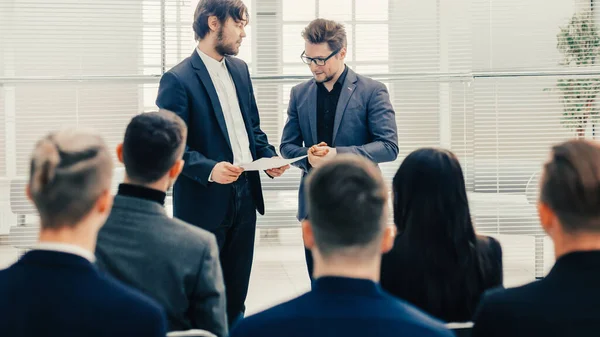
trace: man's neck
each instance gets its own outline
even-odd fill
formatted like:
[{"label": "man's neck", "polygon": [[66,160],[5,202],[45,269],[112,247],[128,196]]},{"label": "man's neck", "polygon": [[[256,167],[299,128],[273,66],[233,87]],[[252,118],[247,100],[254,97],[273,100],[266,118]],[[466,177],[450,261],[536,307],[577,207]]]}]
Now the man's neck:
[{"label": "man's neck", "polygon": [[339,79],[345,70],[346,65],[344,64],[338,71],[330,81],[326,82],[323,83],[325,87],[328,91],[332,91],[335,84]]},{"label": "man's neck", "polygon": [[89,230],[82,230],[80,225],[78,225],[73,228],[69,227],[65,227],[58,229],[41,229],[39,236],[39,243],[48,243],[67,244],[77,246],[86,250],[93,254],[95,250],[97,237],[97,233],[92,232]]},{"label": "man's neck", "polygon": [[371,280],[378,283],[380,278],[380,270],[381,258],[366,260],[359,260],[342,257],[323,259],[314,254],[314,266],[313,277],[315,278],[331,276]]},{"label": "man's neck", "polygon": [[221,61],[223,60],[224,56],[218,53],[215,48],[213,43],[210,38],[206,38],[198,42],[198,49],[210,57],[220,62]]},{"label": "man's neck", "polygon": [[160,191],[166,193],[167,189],[168,191],[169,184],[165,179],[161,179],[153,183],[147,184],[138,183],[134,181],[132,181],[129,177],[125,176],[123,183],[131,185],[139,186]]},{"label": "man's neck", "polygon": [[570,234],[566,234],[559,238],[554,239],[555,255],[557,259],[564,255],[575,252],[586,251],[591,251],[600,250],[600,234],[592,233],[594,234],[589,234],[578,234],[574,235]]}]

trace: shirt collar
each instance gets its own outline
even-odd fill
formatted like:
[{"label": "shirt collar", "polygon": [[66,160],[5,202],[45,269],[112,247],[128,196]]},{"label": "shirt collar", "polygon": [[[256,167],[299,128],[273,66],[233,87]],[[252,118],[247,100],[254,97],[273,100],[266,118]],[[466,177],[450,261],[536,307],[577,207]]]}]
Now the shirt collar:
[{"label": "shirt collar", "polygon": [[201,59],[207,68],[208,71],[212,73],[216,73],[218,71],[222,68],[226,68],[225,61],[225,57],[220,61],[218,61],[203,52],[197,47],[196,50]]},{"label": "shirt collar", "polygon": [[32,248],[35,250],[41,250],[59,252],[71,254],[79,256],[84,258],[93,264],[96,260],[96,259],[93,253],[81,247],[76,245],[63,243],[45,242],[39,242]]}]

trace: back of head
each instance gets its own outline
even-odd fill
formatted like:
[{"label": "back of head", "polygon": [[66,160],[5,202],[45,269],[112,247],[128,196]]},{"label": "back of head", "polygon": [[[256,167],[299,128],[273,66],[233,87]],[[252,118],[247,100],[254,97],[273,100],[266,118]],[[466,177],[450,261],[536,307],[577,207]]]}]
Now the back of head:
[{"label": "back of head", "polygon": [[302,37],[308,42],[312,44],[317,44],[326,43],[332,51],[339,50],[347,46],[347,34],[344,25],[331,20],[321,19],[312,20],[302,33]]},{"label": "back of head", "polygon": [[460,255],[476,240],[470,214],[463,173],[459,161],[452,152],[446,150],[431,148],[423,148],[413,152],[405,158],[393,179],[394,203],[394,221],[398,229],[398,233],[414,246],[431,246],[430,253],[437,254],[444,250],[444,254],[451,254],[448,258],[455,258],[461,261]]},{"label": "back of head", "polygon": [[600,233],[600,145],[594,142],[582,140],[571,140],[553,147],[550,159],[545,165],[541,183],[540,201],[548,206],[555,214],[565,232],[570,233]]},{"label": "back of head", "polygon": [[397,289],[394,293],[435,316],[447,319],[452,316],[464,316],[464,310],[472,313],[483,288],[481,277],[480,260],[477,250],[477,240],[471,219],[462,169],[456,157],[449,151],[431,148],[423,148],[413,152],[404,159],[393,180],[393,189],[394,221],[398,229],[398,235],[392,251],[384,259],[384,271],[393,275],[401,273],[402,276],[389,279],[382,278],[382,286]]},{"label": "back of head", "polygon": [[337,253],[357,252],[357,258],[361,255],[373,256],[380,252],[380,245],[386,225],[386,216],[387,190],[380,172],[375,165],[366,159],[360,157],[347,155],[340,155],[316,169],[311,173],[306,186],[308,206],[308,212],[314,235],[316,245],[322,256],[326,258]]},{"label": "back of head", "polygon": [[164,177],[178,160],[182,158],[185,147],[187,132],[187,128],[184,121],[174,113],[166,110],[146,113],[135,116],[128,125],[125,134],[123,145],[123,160],[127,175],[132,182],[143,184],[153,183]]},{"label": "back of head", "polygon": [[49,134],[37,143],[31,158],[30,166],[29,193],[40,214],[42,228],[47,229],[56,229],[67,226],[75,226],[90,212],[101,195],[109,191],[112,178],[113,163],[105,144],[99,135],[87,132],[70,129]]}]

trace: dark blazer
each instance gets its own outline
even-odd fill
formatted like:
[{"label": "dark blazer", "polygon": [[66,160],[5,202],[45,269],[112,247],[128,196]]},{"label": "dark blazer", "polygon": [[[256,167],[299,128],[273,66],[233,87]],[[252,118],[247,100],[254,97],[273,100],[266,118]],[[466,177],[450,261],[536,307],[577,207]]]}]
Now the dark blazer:
[{"label": "dark blazer", "polygon": [[[471,321],[481,297],[486,290],[502,286],[503,278],[502,250],[498,241],[491,237],[477,236],[477,254],[479,258],[479,265],[467,266],[465,271],[458,273],[453,268],[446,268],[443,257],[438,260],[441,265],[431,265],[427,268],[421,268],[421,264],[435,259],[417,260],[408,256],[403,249],[407,246],[402,237],[398,235],[394,248],[383,257],[381,273],[381,283],[383,288],[391,294],[408,302],[431,315],[443,321],[450,322],[464,322]],[[410,249],[422,249],[417,246]],[[422,254],[420,251],[414,254]]]},{"label": "dark blazer", "polygon": [[[338,154],[349,153],[363,156],[376,163],[394,161],[399,153],[398,145],[397,128],[394,110],[390,102],[388,92],[384,84],[364,76],[356,74],[353,70],[348,68],[347,73],[336,109],[333,133],[333,143],[328,145],[336,148]],[[317,136],[317,83],[312,79],[292,87],[288,109],[288,118],[282,134],[280,149],[282,156],[286,158],[293,158],[306,155],[308,148],[319,143]],[[297,216],[299,220],[306,218],[307,213],[304,194],[304,180],[311,168],[307,158],[293,164],[303,170],[299,191],[299,203]]]},{"label": "dark blazer", "polygon": [[169,331],[196,329],[208,330],[219,336],[226,336],[228,331],[225,307],[225,297],[223,279],[216,240],[213,234],[179,220],[168,217],[164,209],[159,203],[139,198],[117,195],[109,218],[99,233],[96,252],[98,266],[124,283],[140,290],[160,303],[165,309],[169,323]]},{"label": "dark blazer", "polygon": [[315,280],[311,291],[295,299],[243,320],[233,329],[231,337],[307,337],[327,337],[334,336],[355,337],[374,336],[384,337],[413,336],[427,337],[440,336],[453,336],[443,324],[410,305],[387,294],[375,283],[369,280],[334,277],[326,277]]},{"label": "dark blazer", "polygon": [[[161,79],[156,103],[158,107],[170,110],[178,114],[188,125],[188,133],[186,150],[184,155],[185,165],[181,176],[174,185],[173,193],[174,203],[174,216],[194,225],[210,230],[215,229],[224,219],[233,191],[232,184],[209,183],[208,179],[214,166],[221,161],[233,162],[233,155],[222,109],[215,89],[207,69],[196,50],[187,58],[163,75]],[[277,155],[274,148],[268,143],[267,137],[260,127],[260,119],[247,64],[238,58],[226,56],[225,62],[235,85],[241,111],[249,138],[251,154],[255,160],[265,157],[272,157]],[[247,172],[251,185],[253,199],[259,213],[264,214],[264,205],[259,172]]]},{"label": "dark blazer", "polygon": [[163,310],[153,301],[136,291],[123,285],[115,280],[99,273],[96,267],[84,258],[73,254],[51,251],[35,250],[27,253],[16,263],[7,269],[0,271],[0,336],[21,337],[32,337],[57,336],[64,337],[77,336],[96,337],[135,336],[146,337],[151,336],[164,337],[166,332],[166,324]]},{"label": "dark blazer", "polygon": [[511,289],[491,291],[484,296],[476,315],[473,336],[490,337],[498,336],[531,337],[541,336],[545,337],[562,336],[599,336],[600,329],[600,251],[570,253],[559,258],[550,272],[544,279],[521,287]]}]

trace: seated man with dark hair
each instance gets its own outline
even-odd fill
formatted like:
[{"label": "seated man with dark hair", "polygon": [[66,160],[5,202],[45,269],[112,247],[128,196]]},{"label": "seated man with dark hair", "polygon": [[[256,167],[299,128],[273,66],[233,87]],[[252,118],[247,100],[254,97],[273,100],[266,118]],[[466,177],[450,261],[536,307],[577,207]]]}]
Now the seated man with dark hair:
[{"label": "seated man with dark hair", "polygon": [[490,291],[484,297],[476,314],[473,335],[479,337],[509,336],[513,337],[590,336],[598,336],[600,328],[600,145],[596,142],[581,140],[572,140],[553,147],[551,155],[543,170],[538,208],[541,225],[553,241],[556,260],[555,264],[547,276],[543,279],[518,288]]},{"label": "seated man with dark hair", "polygon": [[393,247],[395,227],[386,225],[388,192],[380,172],[374,164],[365,158],[353,155],[340,155],[310,172],[306,188],[309,219],[303,221],[303,234],[306,247],[311,250],[314,257],[314,283],[311,291],[300,297],[243,320],[232,330],[232,337],[309,336],[341,336],[420,337],[453,336],[442,324],[411,305],[384,292],[378,284],[380,272],[381,256]]},{"label": "seated man with dark hair", "polygon": [[96,252],[99,266],[120,280],[144,292],[164,306],[171,331],[195,329],[207,330],[219,336],[226,336],[228,331],[225,307],[224,285],[216,240],[213,234],[179,220],[167,216],[164,206],[167,191],[183,169],[183,156],[187,134],[185,123],[171,111],[162,110],[158,112],[145,113],[134,117],[127,128],[124,141],[117,149],[117,157],[124,163],[126,172],[125,182],[120,185],[110,216],[99,234]]}]

